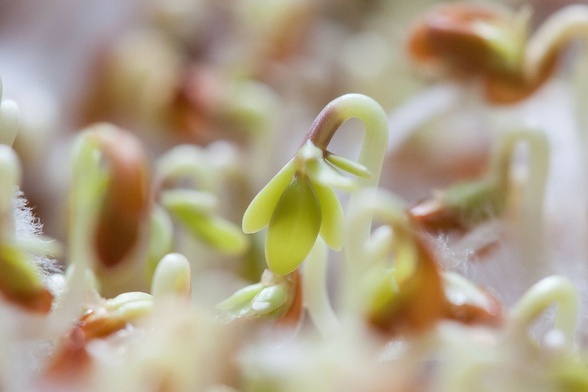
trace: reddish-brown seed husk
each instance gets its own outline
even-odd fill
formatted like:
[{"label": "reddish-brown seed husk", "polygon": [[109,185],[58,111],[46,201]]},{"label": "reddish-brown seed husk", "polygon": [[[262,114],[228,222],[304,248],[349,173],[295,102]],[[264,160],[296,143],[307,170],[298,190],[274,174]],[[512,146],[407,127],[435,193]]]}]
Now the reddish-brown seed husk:
[{"label": "reddish-brown seed husk", "polygon": [[149,179],[147,158],[138,139],[129,133],[121,130],[113,130],[109,132],[97,132],[93,136],[111,168],[109,181],[101,210],[99,214],[97,227],[95,235],[95,245],[98,258],[102,266],[109,268],[119,265],[135,246],[139,238],[140,230],[148,211],[149,203],[148,187]]}]

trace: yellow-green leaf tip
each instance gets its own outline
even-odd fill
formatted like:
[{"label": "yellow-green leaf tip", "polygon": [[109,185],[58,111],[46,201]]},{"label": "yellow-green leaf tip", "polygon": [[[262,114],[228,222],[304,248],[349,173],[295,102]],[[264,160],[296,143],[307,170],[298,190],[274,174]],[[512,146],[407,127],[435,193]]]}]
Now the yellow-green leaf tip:
[{"label": "yellow-green leaf tip", "polygon": [[254,233],[261,230],[269,224],[277,204],[284,191],[293,178],[296,168],[293,159],[281,169],[274,177],[256,196],[249,205],[244,214],[242,224],[242,230],[246,233]]}]

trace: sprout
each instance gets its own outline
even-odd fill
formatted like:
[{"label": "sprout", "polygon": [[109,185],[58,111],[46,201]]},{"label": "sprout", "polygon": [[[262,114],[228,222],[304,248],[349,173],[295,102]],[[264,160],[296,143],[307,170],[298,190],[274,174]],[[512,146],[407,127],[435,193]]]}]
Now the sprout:
[{"label": "sprout", "polygon": [[165,256],[158,265],[155,271],[151,289],[151,293],[156,300],[162,298],[172,296],[184,297],[189,298],[191,290],[190,265],[185,256],[176,253],[172,253]]},{"label": "sprout", "polygon": [[119,265],[129,254],[139,241],[140,233],[146,217],[149,206],[148,189],[149,179],[147,158],[139,141],[129,133],[113,128],[103,128],[87,134],[90,141],[100,151],[111,166],[104,197],[98,218],[95,236],[95,240],[97,256],[102,266],[109,268]]},{"label": "sprout", "polygon": [[529,8],[523,7],[517,14],[490,4],[482,5],[478,4],[456,3],[436,7],[415,23],[408,40],[408,51],[415,63],[437,70],[442,70],[454,75],[472,77],[481,80],[486,98],[492,102],[504,104],[516,103],[530,95],[543,85],[553,74],[559,62],[563,49],[576,39],[583,37],[588,29],[588,8],[584,5],[571,5],[560,10],[548,18],[533,35],[529,34],[530,15]]},{"label": "sprout", "polygon": [[451,186],[446,189],[434,192],[433,196],[418,203],[410,209],[410,214],[425,228],[432,231],[456,229],[467,230],[477,224],[502,215],[507,207],[507,201],[514,202],[515,184],[511,174],[515,150],[519,144],[524,143],[529,146],[530,154],[527,164],[529,167],[528,174],[525,179],[527,186],[525,204],[520,207],[527,211],[526,216],[542,214],[542,197],[548,162],[548,151],[546,137],[543,132],[533,130],[517,131],[505,134],[495,153],[493,161],[485,178],[468,182],[462,182]]},{"label": "sprout", "polygon": [[370,220],[373,215],[375,222],[381,224],[366,241],[349,241],[355,252],[364,254],[364,263],[352,269],[353,281],[345,288],[353,298],[351,306],[360,311],[371,326],[388,335],[421,333],[429,329],[442,319],[450,319],[469,324],[499,325],[502,317],[502,310],[497,300],[487,292],[458,275],[441,270],[435,255],[424,239],[420,237],[414,223],[406,212],[403,202],[386,192],[367,189],[357,193],[358,208],[350,211],[348,226],[362,226],[362,221]]},{"label": "sprout", "polygon": [[[84,236],[92,236],[95,256],[100,266],[107,269],[116,267],[127,260],[139,241],[149,207],[148,187],[149,183],[148,163],[140,142],[129,133],[108,124],[97,124],[88,129],[79,136],[74,156],[74,169],[71,200],[72,204],[72,254],[69,260],[73,262],[88,258],[86,250],[76,248],[86,246],[88,239]],[[101,159],[106,160],[106,170],[101,166]]]},{"label": "sprout", "polygon": [[557,311],[554,328],[563,333],[563,346],[572,350],[575,339],[575,335],[578,315],[578,308],[579,296],[577,290],[571,281],[567,278],[562,276],[554,275],[545,278],[538,282],[529,289],[511,310],[512,327],[516,333],[527,333],[533,322],[552,305],[557,304]]},{"label": "sprout", "polygon": [[51,382],[65,383],[80,380],[88,376],[88,372],[93,362],[95,354],[87,348],[90,342],[111,337],[118,332],[139,322],[151,314],[153,306],[153,300],[151,295],[140,292],[127,292],[107,300],[101,300],[99,304],[86,310],[76,323],[61,340],[46,367],[44,377]]},{"label": "sprout", "polygon": [[[226,255],[242,255],[249,247],[249,241],[237,225],[222,216],[221,195],[223,185],[228,179],[228,174],[236,165],[229,144],[215,145],[223,150],[215,150],[213,145],[206,149],[188,145],[177,146],[164,154],[156,161],[155,190],[158,201],[152,217],[153,230],[166,230],[165,236],[170,238],[166,245],[154,253],[148,254],[151,271],[170,244],[174,232],[169,223],[176,222],[185,232],[209,248]],[[215,162],[213,158],[220,158],[221,162]]]},{"label": "sprout", "polygon": [[230,297],[217,305],[217,308],[225,312],[228,321],[243,317],[252,318],[264,318],[275,319],[279,321],[283,324],[292,325],[296,325],[300,319],[301,315],[301,294],[299,273],[295,272],[289,275],[281,276],[273,274],[270,270],[266,270],[262,275],[260,282],[241,289],[236,292]]},{"label": "sprout", "polygon": [[[380,106],[368,97],[350,93],[333,101],[319,114],[304,142],[294,157],[258,194],[249,205],[243,217],[243,232],[254,233],[269,225],[265,248],[266,260],[273,273],[284,275],[292,272],[302,263],[312,248],[319,234],[331,249],[339,250],[343,247],[344,234],[342,230],[343,214],[340,204],[332,188],[352,190],[361,185],[373,185],[378,181],[387,142],[387,123],[385,115]],[[365,124],[366,134],[359,159],[359,163],[335,155],[325,149],[340,125],[348,119],[358,116]],[[343,175],[340,170],[359,176],[356,182]]]}]

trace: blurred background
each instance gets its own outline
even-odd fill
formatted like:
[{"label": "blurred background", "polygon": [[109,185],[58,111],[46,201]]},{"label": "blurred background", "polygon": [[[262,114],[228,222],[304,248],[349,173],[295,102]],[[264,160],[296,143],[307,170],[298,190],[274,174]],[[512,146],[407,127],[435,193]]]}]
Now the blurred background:
[{"label": "blurred background", "polygon": [[[3,96],[16,100],[21,109],[21,127],[15,146],[24,164],[24,190],[49,235],[63,240],[66,217],[69,145],[74,134],[88,124],[98,121],[111,121],[141,136],[152,157],[179,143],[208,144],[221,138],[245,145],[258,133],[270,132],[280,143],[273,147],[266,172],[259,175],[261,183],[293,153],[314,117],[327,102],[344,93],[355,92],[372,96],[389,112],[431,83],[414,72],[404,53],[406,34],[413,19],[438,1],[429,0],[278,0],[101,0],[0,0],[0,76],[3,82]],[[534,8],[533,25],[537,24],[554,10],[572,1],[537,0],[531,4]],[[528,1],[493,1],[517,8]]]}]

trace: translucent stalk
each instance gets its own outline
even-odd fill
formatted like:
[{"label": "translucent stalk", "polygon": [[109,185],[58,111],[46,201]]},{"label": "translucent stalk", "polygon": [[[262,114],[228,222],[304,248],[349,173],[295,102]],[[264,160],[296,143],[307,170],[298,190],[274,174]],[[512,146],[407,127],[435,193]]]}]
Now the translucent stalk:
[{"label": "translucent stalk", "polygon": [[540,315],[553,305],[557,305],[557,312],[554,323],[554,328],[562,332],[566,339],[566,344],[571,348],[575,339],[576,326],[578,314],[579,295],[573,283],[566,277],[556,275],[545,278],[537,283],[529,289],[513,308],[510,313],[513,325],[516,331],[527,331]]},{"label": "translucent stalk", "polygon": [[[367,96],[356,94],[348,94],[334,100],[325,107],[313,124],[305,141],[309,140],[316,146],[325,150],[335,133],[344,122],[352,118],[356,118],[363,122],[365,131],[359,155],[358,162],[369,170],[372,176],[368,178],[358,178],[357,182],[362,187],[377,187],[388,144],[388,126],[387,115],[378,103]],[[363,220],[356,225],[347,224],[348,230],[346,237],[345,253],[347,261],[343,288],[343,309],[356,308],[352,303],[354,297],[352,293],[358,286],[358,279],[366,269],[362,245],[369,237],[372,218]],[[358,210],[364,201],[360,201],[356,195],[352,195],[349,202],[349,211]]]},{"label": "translucent stalk", "polygon": [[330,301],[327,288],[327,270],[328,254],[326,245],[323,240],[319,237],[305,261],[304,267],[303,288],[305,306],[312,321],[323,337],[327,338],[340,329],[340,324]]},{"label": "translucent stalk", "polygon": [[101,179],[97,152],[88,138],[83,135],[78,140],[73,150],[72,165],[73,171],[72,175],[70,196],[69,245],[68,260],[71,265],[71,272],[67,277],[67,290],[62,296],[59,308],[52,314],[54,326],[59,329],[68,329],[71,321],[75,319],[79,314],[82,302],[87,293],[87,271],[96,260],[90,247],[93,227],[97,219],[99,194],[103,187],[104,183]]},{"label": "translucent stalk", "polygon": [[579,4],[565,7],[561,9],[549,17],[539,28],[528,41],[524,58],[523,71],[527,80],[532,81],[538,77],[542,68],[546,65],[552,56],[557,54],[557,51],[572,40],[580,38],[588,43],[588,6]]},{"label": "translucent stalk", "polygon": [[[536,130],[527,130],[506,133],[493,166],[501,188],[508,193],[510,198],[507,202],[510,206],[514,202],[514,207],[518,216],[517,221],[519,237],[521,244],[521,257],[522,261],[529,271],[529,277],[533,282],[540,278],[545,271],[547,264],[544,233],[545,229],[543,208],[545,188],[549,164],[549,147],[547,139],[544,133]],[[510,191],[512,183],[516,181],[511,176],[515,149],[518,145],[523,143],[527,145],[527,158],[525,176],[522,182],[521,194],[519,200],[512,200],[515,195]]]}]

